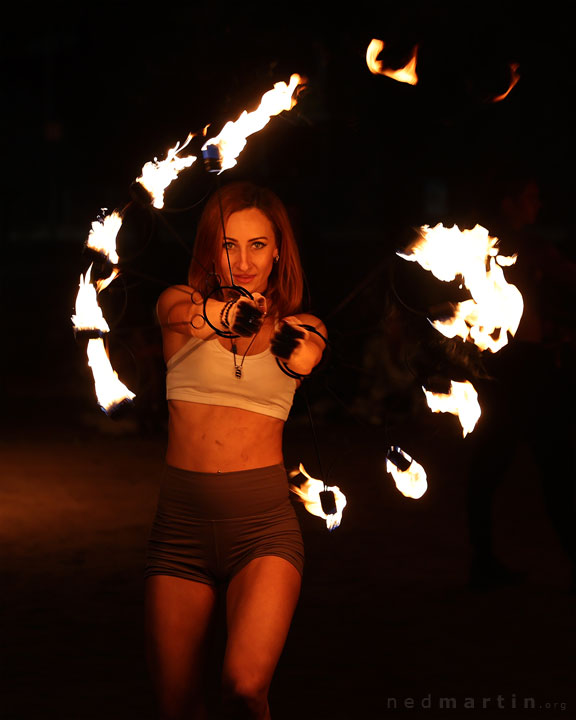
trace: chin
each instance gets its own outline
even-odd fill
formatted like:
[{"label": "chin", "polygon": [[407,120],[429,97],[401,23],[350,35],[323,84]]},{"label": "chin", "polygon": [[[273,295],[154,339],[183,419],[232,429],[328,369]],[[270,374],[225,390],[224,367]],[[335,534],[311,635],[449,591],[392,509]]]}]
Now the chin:
[{"label": "chin", "polygon": [[243,287],[252,293],[257,292],[262,294],[265,292],[267,285],[262,283],[255,279],[251,281],[247,282],[240,280],[235,280],[235,284],[239,285]]}]

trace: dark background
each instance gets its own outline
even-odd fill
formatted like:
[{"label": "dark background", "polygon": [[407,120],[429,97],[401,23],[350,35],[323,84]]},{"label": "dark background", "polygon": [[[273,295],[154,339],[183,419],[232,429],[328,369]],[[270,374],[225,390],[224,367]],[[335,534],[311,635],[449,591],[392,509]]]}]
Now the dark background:
[{"label": "dark background", "polygon": [[[324,10],[288,11],[267,22],[259,9],[220,10],[196,5],[173,6],[156,14],[127,2],[65,11],[61,6],[24,13],[4,35],[3,89],[6,125],[2,203],[2,285],[5,301],[19,300],[6,319],[5,332],[19,344],[19,362],[4,356],[4,390],[16,403],[32,382],[35,399],[42,393],[34,349],[41,336],[52,389],[64,382],[67,399],[82,393],[77,358],[69,326],[79,274],[89,263],[82,255],[83,243],[101,208],[122,209],[130,199],[128,189],[144,164],[210,122],[215,133],[225,121],[254,106],[265,89],[296,71],[309,79],[309,90],[292,113],[271,123],[249,141],[236,168],[221,179],[249,178],[274,187],[289,206],[298,234],[309,283],[312,310],[328,318],[374,267],[386,264],[392,251],[405,244],[419,225],[436,223],[472,225],[481,220],[483,196],[498,173],[517,167],[538,174],[543,203],[538,223],[571,257],[574,253],[571,170],[570,43],[563,16],[553,7],[519,11],[482,5],[457,10],[441,3],[400,10],[383,6],[348,17]],[[189,257],[162,223],[133,208],[123,228],[125,278],[110,289],[108,317],[118,330],[110,344],[117,346],[126,327],[153,325],[152,303],[165,284],[183,281]],[[364,56],[369,39],[382,36],[387,41],[386,61],[401,66],[417,43],[419,84],[414,88],[367,72]],[[166,192],[167,209],[187,208],[200,201],[216,182],[198,162]],[[348,335],[370,324],[382,303],[383,274],[370,284],[375,297],[362,297],[330,330]],[[191,243],[201,204],[188,211],[163,213],[186,243]],[[488,102],[508,87],[510,62],[520,62],[521,81],[504,102]],[[136,271],[157,278],[156,283],[135,276]],[[365,334],[351,341],[358,348],[367,339]],[[20,371],[26,381],[7,380]]]},{"label": "dark background", "polygon": [[[393,255],[421,224],[479,223],[492,180],[514,167],[537,175],[543,203],[536,230],[570,259],[575,259],[572,169],[572,51],[567,11],[552,3],[528,9],[486,5],[411,4],[409,10],[381,4],[376,8],[237,8],[232,11],[192,4],[149,9],[121,2],[104,6],[21,8],[2,33],[4,121],[1,272],[4,348],[1,365],[4,541],[7,638],[6,666],[16,677],[6,689],[6,717],[28,718],[41,708],[49,718],[144,717],[150,701],[139,645],[142,551],[153,506],[165,432],[162,367],[153,303],[163,287],[185,279],[189,255],[175,235],[190,247],[202,200],[216,183],[199,161],[166,192],[165,223],[133,205],[127,213],[120,244],[126,271],[101,300],[113,329],[109,343],[116,369],[138,396],[132,414],[115,424],[97,409],[81,345],[75,341],[70,322],[79,275],[88,267],[82,246],[101,208],[120,209],[130,201],[129,187],[145,163],[211,122],[210,134],[257,102],[263,92],[295,71],[307,77],[309,88],[294,110],[249,139],[237,165],[221,181],[248,178],[274,188],[286,203],[294,221],[308,281],[310,309],[326,320],[333,348],[326,370],[308,386],[329,478],[349,495],[349,525],[330,535],[304,514],[310,569],[299,614],[275,683],[275,717],[353,717],[385,715],[385,697],[463,696],[537,696],[538,702],[573,702],[566,637],[573,631],[567,562],[546,517],[528,452],[521,450],[499,504],[498,542],[505,558],[528,572],[528,584],[478,597],[465,590],[468,558],[464,497],[467,455],[456,420],[423,412],[409,370],[391,359],[381,321],[394,303],[390,283],[402,277]],[[382,469],[385,447],[396,441],[428,467],[430,490],[420,502],[402,499]],[[369,73],[363,56],[372,36],[384,39],[389,63],[401,66],[417,43],[419,85],[412,87]],[[318,467],[301,396],[287,426],[287,462]],[[129,524],[118,514],[79,538],[72,529],[94,518],[116,493],[124,494],[119,506],[139,519]],[[510,62],[519,62],[521,80],[503,102],[489,101],[508,87]],[[407,336],[430,331],[418,318],[406,318]],[[61,490],[81,504],[58,505]],[[496,712],[495,717],[522,716],[512,709]],[[108,479],[95,480],[97,466]],[[111,489],[98,496],[93,485]]]}]

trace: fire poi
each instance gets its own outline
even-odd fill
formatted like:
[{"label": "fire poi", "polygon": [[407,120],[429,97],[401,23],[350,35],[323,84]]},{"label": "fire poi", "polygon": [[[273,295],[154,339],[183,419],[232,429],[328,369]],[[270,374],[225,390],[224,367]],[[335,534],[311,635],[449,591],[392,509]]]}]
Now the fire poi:
[{"label": "fire poi", "polygon": [[[87,249],[100,254],[113,268],[108,277],[93,284],[90,278],[91,266],[85,276],[81,276],[75,314],[71,319],[76,332],[90,333],[87,349],[88,363],[93,373],[96,392],[100,407],[109,415],[136,397],[119,379],[110,362],[102,336],[110,330],[98,303],[97,294],[111,283],[118,274],[119,257],[116,248],[116,238],[122,223],[122,216],[116,211],[110,215],[100,218],[93,223],[86,245]],[[219,135],[206,141],[202,149],[207,169],[219,173],[236,165],[237,159],[246,144],[246,138],[264,128],[273,116],[291,109],[298,102],[295,92],[303,79],[297,74],[293,74],[288,84],[283,82],[276,83],[273,89],[264,94],[257,109],[249,113],[244,111],[236,121],[226,123]],[[143,166],[141,175],[134,181],[131,191],[137,198],[157,209],[164,208],[164,192],[178,176],[181,170],[193,166],[196,156],[179,156],[195,135],[190,134],[185,142],[169,149],[165,159],[159,162],[157,158]],[[309,512],[325,518],[329,530],[339,527],[346,500],[339,488],[326,486],[322,481],[309,476],[301,464],[300,470],[308,479],[301,487],[291,486],[292,491],[301,498]]]},{"label": "fire poi", "polygon": [[160,209],[164,207],[164,193],[167,188],[178,176],[180,171],[191,166],[196,160],[195,156],[188,156],[180,157],[179,153],[188,145],[195,135],[190,133],[182,146],[178,143],[167,151],[166,159],[159,161],[155,158],[143,166],[141,175],[135,181],[149,193],[153,207]]},{"label": "fire poi", "polygon": [[123,405],[130,402],[135,396],[119,379],[117,374],[111,366],[102,338],[89,339],[87,349],[88,363],[93,373],[96,392],[100,406],[108,415],[116,411]]},{"label": "fire poi", "polygon": [[91,229],[85,247],[101,254],[106,258],[114,265],[118,265],[119,259],[116,247],[116,241],[118,233],[122,224],[122,217],[116,210],[109,215],[100,218],[92,223]]},{"label": "fire poi", "polygon": [[[342,512],[347,502],[345,496],[337,486],[326,486],[322,480],[313,477],[309,475],[302,464],[300,462],[299,469],[290,473],[290,477],[293,478],[300,474],[306,476],[306,481],[299,486],[291,484],[290,489],[304,504],[307,511],[316,516],[325,519],[328,530],[336,529],[340,525],[342,518]],[[323,499],[323,493],[332,493],[335,501],[335,512],[333,512],[334,508],[326,508]]]},{"label": "fire poi", "polygon": [[447,412],[457,416],[462,427],[463,437],[472,432],[481,414],[480,404],[479,406],[477,392],[471,382],[467,381],[461,382],[451,381],[451,384],[449,393],[437,393],[430,391],[423,387],[427,402],[432,412]]},{"label": "fire poi", "polygon": [[[472,230],[461,230],[456,226],[449,228],[439,224],[434,227],[423,226],[417,239],[405,251],[396,253],[405,260],[417,263],[441,281],[449,282],[461,277],[461,285],[470,292],[471,298],[462,302],[451,303],[449,317],[428,320],[438,331],[448,338],[458,337],[465,341],[472,342],[482,351],[496,352],[508,343],[508,335],[514,336],[520,322],[523,310],[523,298],[517,287],[506,282],[504,268],[515,263],[517,256],[500,256],[498,250],[498,238],[489,236],[489,231],[477,224]],[[428,405],[433,412],[448,412],[456,415],[460,421],[464,437],[473,430],[481,414],[477,393],[471,382],[453,382],[448,393],[437,393],[423,388]]]},{"label": "fire poi", "polygon": [[499,102],[505,99],[520,80],[519,65],[518,63],[510,63],[510,74],[511,78],[509,87],[505,92],[499,95],[492,99],[492,102]]},{"label": "fire poi", "polygon": [[102,217],[93,223],[86,245],[92,251],[100,254],[106,263],[113,266],[108,277],[98,280],[93,284],[91,280],[92,264],[85,275],[80,277],[80,285],[76,300],[76,313],[71,317],[75,332],[88,337],[87,351],[88,363],[92,371],[97,399],[102,410],[110,415],[116,414],[120,408],[131,402],[135,395],[121,382],[111,366],[103,338],[110,330],[99,305],[97,297],[119,274],[116,266],[119,260],[116,248],[116,238],[122,223],[122,219],[119,213],[115,212],[110,215]]},{"label": "fire poi", "polygon": [[91,283],[91,278],[92,264],[88,269],[85,275],[80,276],[79,290],[76,298],[75,313],[71,318],[75,331],[89,333],[95,336],[100,336],[110,330],[97,300],[97,288]]},{"label": "fire poi", "polygon": [[489,236],[489,231],[477,224],[472,230],[461,230],[456,226],[449,228],[439,224],[434,227],[422,226],[418,239],[406,250],[397,254],[405,260],[418,263],[441,281],[450,282],[461,276],[463,285],[471,294],[471,300],[453,304],[453,316],[447,319],[431,321],[435,328],[447,337],[458,336],[475,344],[482,350],[496,352],[508,342],[508,333],[514,337],[523,312],[523,298],[517,287],[506,282],[503,268],[516,262],[516,257],[500,256],[497,248],[498,238]]},{"label": "fire poi", "polygon": [[401,68],[395,69],[389,68],[384,65],[383,61],[377,59],[385,46],[384,41],[377,39],[372,39],[366,51],[366,63],[371,73],[386,76],[399,82],[416,85],[418,81],[416,70],[418,46],[414,48],[411,58],[407,64]]},{"label": "fire poi", "polygon": [[[116,249],[116,238],[122,223],[121,213],[114,212],[93,222],[85,247],[94,253],[99,253],[114,268],[106,279],[94,285],[90,280],[92,265],[81,279],[76,302],[76,312],[71,319],[76,333],[90,333],[90,337],[100,337],[110,329],[98,304],[97,295],[117,277],[119,258]],[[243,112],[235,123],[230,122],[225,125],[219,136],[208,141],[205,145],[217,148],[220,171],[234,166],[238,156],[246,144],[246,138],[264,127],[272,117],[285,110],[289,110],[298,102],[294,92],[303,78],[293,73],[288,84],[280,82],[262,96],[259,107],[251,113]],[[183,169],[191,167],[197,158],[193,155],[181,156],[181,152],[188,146],[195,134],[190,133],[182,145],[178,143],[167,151],[166,158],[160,161],[156,158],[143,166],[141,173],[134,183],[156,209],[164,208],[164,192]],[[111,367],[103,341],[99,344],[89,344],[87,351],[100,407],[108,413],[119,405],[136,397],[119,380]]]},{"label": "fire poi", "polygon": [[397,489],[406,497],[417,499],[421,497],[427,491],[427,476],[424,468],[406,453],[399,446],[393,446],[387,451],[386,462],[386,471],[391,474],[395,482]]},{"label": "fire poi", "polygon": [[207,140],[202,149],[203,155],[210,169],[219,172],[235,167],[240,152],[245,148],[247,137],[264,128],[272,117],[282,112],[291,110],[297,102],[296,89],[302,84],[302,78],[297,74],[292,74],[289,83],[281,82],[276,83],[273,89],[265,92],[257,109],[251,112],[244,111],[236,121],[228,121],[217,136]]},{"label": "fire poi", "polygon": [[[419,239],[399,256],[406,260],[417,262],[441,280],[450,281],[460,276],[472,296],[470,300],[454,304],[450,318],[430,320],[434,327],[447,337],[457,337],[473,342],[482,350],[497,351],[507,343],[507,332],[514,336],[522,313],[522,298],[517,288],[507,283],[502,269],[516,260],[498,255],[496,238],[491,238],[486,230],[478,226],[468,232],[438,224],[435,228],[423,227]],[[88,249],[101,254],[113,268],[108,277],[94,286],[90,279],[91,267],[81,279],[73,322],[76,332],[92,333],[87,350],[100,406],[107,411],[136,397],[119,380],[109,362],[102,336],[110,330],[97,301],[97,295],[116,278],[119,259],[116,249],[116,237],[122,223],[121,214],[114,212],[93,223],[86,245]],[[206,141],[202,148],[206,169],[220,173],[235,166],[248,137],[266,126],[270,118],[294,107],[297,101],[296,91],[303,79],[298,75],[292,74],[289,83],[280,82],[263,95],[256,110],[242,113],[236,121],[227,122],[218,135]],[[164,160],[155,159],[145,164],[135,184],[155,209],[164,208],[164,192],[183,169],[191,167],[197,159],[194,155],[181,155],[194,136],[191,132],[181,146],[179,142],[168,150]],[[480,414],[476,391],[470,383],[452,383],[449,394],[435,393],[424,389],[429,406],[435,412],[450,412],[459,416],[464,436],[473,430]],[[293,490],[303,501],[309,511],[325,519],[330,530],[339,525],[346,500],[337,488],[327,488],[321,481],[309,476],[301,465],[299,471],[309,479],[301,487]],[[374,38],[367,49],[366,61],[371,72],[413,85],[418,82],[416,67],[418,46],[414,48],[411,60],[401,69],[389,69],[377,58],[385,44]],[[420,497],[426,489],[426,472],[398,447],[395,454],[410,461],[410,473],[387,459],[387,466],[401,492],[411,497]],[[332,491],[337,505],[328,514],[322,509],[321,490]],[[512,80],[509,89],[493,101],[503,100],[518,81],[517,66],[511,66]]]}]

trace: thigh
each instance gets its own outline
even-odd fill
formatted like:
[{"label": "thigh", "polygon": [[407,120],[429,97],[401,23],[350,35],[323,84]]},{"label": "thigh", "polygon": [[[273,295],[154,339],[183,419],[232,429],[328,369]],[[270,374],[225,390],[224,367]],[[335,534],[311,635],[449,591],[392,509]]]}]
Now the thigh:
[{"label": "thigh", "polygon": [[177,716],[176,710],[184,708],[192,696],[201,694],[207,645],[217,600],[216,589],[211,585],[166,575],[152,575],[146,579],[146,636],[148,660],[160,709],[167,716]]},{"label": "thigh", "polygon": [[224,680],[233,684],[257,686],[263,689],[268,688],[285,642],[300,592],[301,576],[297,569],[286,559],[275,556],[261,556],[252,560],[231,580],[228,588],[226,602],[228,637],[224,662]]}]

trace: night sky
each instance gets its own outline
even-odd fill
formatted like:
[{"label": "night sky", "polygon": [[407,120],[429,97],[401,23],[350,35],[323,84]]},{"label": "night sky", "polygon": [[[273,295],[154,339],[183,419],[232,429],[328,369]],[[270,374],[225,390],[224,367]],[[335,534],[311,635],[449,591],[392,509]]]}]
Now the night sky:
[{"label": "night sky", "polygon": [[[312,310],[326,316],[365,279],[367,272],[408,241],[419,224],[474,224],[482,219],[483,194],[498,175],[513,168],[538,175],[543,202],[539,225],[572,256],[570,65],[568,24],[554,8],[515,11],[484,5],[455,10],[444,4],[380,8],[354,16],[317,9],[265,21],[265,13],[247,7],[226,12],[193,3],[153,12],[126,3],[78,8],[71,13],[57,4],[38,12],[20,12],[12,27],[4,30],[5,166],[2,218],[5,253],[2,282],[6,300],[16,294],[20,299],[7,322],[24,356],[30,355],[38,336],[30,332],[29,313],[39,320],[48,354],[68,380],[73,353],[68,324],[77,277],[87,264],[80,254],[91,223],[103,208],[120,209],[130,200],[129,188],[143,164],[210,122],[216,133],[223,123],[253,105],[272,84],[297,72],[308,78],[309,89],[291,115],[274,119],[265,130],[250,139],[237,167],[224,180],[247,178],[272,186],[288,205],[297,230],[309,284]],[[154,268],[166,284],[183,280],[187,259],[168,236],[135,212],[126,224],[126,252],[137,255],[138,270]],[[417,44],[419,85],[413,87],[368,73],[363,55],[372,36],[386,41],[385,61],[400,67]],[[167,208],[188,208],[201,201],[215,181],[198,163],[167,191]],[[162,284],[141,281],[116,324],[143,322],[135,303],[152,303]],[[165,215],[190,244],[201,204],[188,211]],[[369,299],[338,320],[336,331],[345,333],[373,309]],[[521,80],[504,102],[488,102],[508,87],[511,62],[520,64]],[[30,373],[24,357],[19,367]]]}]

